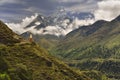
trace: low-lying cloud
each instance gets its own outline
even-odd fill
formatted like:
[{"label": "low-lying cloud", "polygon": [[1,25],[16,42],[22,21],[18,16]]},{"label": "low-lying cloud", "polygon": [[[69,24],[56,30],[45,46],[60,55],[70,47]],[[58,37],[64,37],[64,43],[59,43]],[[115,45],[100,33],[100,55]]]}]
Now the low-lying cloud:
[{"label": "low-lying cloud", "polygon": [[52,26],[51,25],[44,27],[46,28],[41,28],[38,30],[34,28],[42,23],[40,21],[39,23],[37,22],[34,24],[35,25],[28,28],[24,28],[33,21],[38,15],[39,14],[36,14],[30,17],[26,17],[25,19],[23,19],[21,23],[6,23],[13,31],[19,34],[21,34],[28,31],[32,32],[34,34],[39,34],[43,35],[48,34],[59,36],[61,35],[65,35],[71,31],[79,27],[79,26],[92,24],[94,21],[91,19],[84,20],[80,20],[77,18],[74,19],[73,22],[70,23],[69,19],[67,19],[61,22],[60,25],[56,25]]},{"label": "low-lying cloud", "polygon": [[10,28],[15,32],[19,34],[21,34],[27,31],[27,30],[23,28],[25,27],[29,24],[36,18],[38,14],[34,14],[36,15],[32,15],[31,17],[27,17],[24,19],[23,19],[21,23],[6,23],[6,26],[7,24],[9,28]]}]

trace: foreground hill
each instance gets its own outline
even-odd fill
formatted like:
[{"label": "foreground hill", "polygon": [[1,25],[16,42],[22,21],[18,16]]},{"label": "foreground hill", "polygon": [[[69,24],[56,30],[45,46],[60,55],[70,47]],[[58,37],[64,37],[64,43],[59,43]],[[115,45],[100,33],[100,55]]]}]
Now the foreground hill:
[{"label": "foreground hill", "polygon": [[7,25],[5,25],[1,20],[0,23],[0,43],[9,44],[19,42],[18,37],[19,39],[18,34],[17,36],[14,32],[13,34],[13,31],[8,28]]},{"label": "foreground hill", "polygon": [[[19,39],[20,37],[11,31],[4,23],[0,22],[1,26],[0,24],[0,80],[92,80],[87,76],[84,72],[78,72],[74,71],[63,63],[55,58],[47,54],[46,50],[45,50],[34,43],[34,42],[32,43],[25,41],[23,43],[22,39]],[[100,80],[102,80],[102,77],[98,76],[100,77]],[[16,37],[13,36],[16,35]],[[10,45],[7,44],[9,43]]]},{"label": "foreground hill", "polygon": [[[61,57],[65,59],[68,59],[67,63],[71,66],[77,67],[83,70],[84,69],[94,70],[98,70],[104,73],[110,77],[115,77],[119,79],[120,77],[120,42],[120,16],[118,16],[118,17],[110,22],[104,21],[102,20],[98,21],[91,25],[87,26],[83,26],[73,31],[66,35],[66,37],[62,40],[61,40],[59,45],[57,45],[53,51],[54,52],[56,52],[53,54]],[[69,61],[70,60],[72,61]]]}]

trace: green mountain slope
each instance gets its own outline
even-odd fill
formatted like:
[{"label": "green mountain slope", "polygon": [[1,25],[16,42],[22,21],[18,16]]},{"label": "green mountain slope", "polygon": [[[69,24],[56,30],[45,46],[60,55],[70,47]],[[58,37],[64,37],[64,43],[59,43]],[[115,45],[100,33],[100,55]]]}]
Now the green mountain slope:
[{"label": "green mountain slope", "polygon": [[[92,53],[96,47],[98,49],[104,48],[102,49],[106,48],[105,49],[107,48],[109,50],[113,50],[111,49],[117,48],[118,51],[119,49],[120,41],[119,43],[120,35],[120,21],[114,21],[114,20],[111,22],[99,21],[93,24],[94,25],[80,27],[80,28],[74,31],[73,31],[66,36],[67,37],[63,39],[59,45],[57,45],[56,49],[55,49],[59,56],[60,55],[62,54],[63,57],[72,58],[77,59],[77,57],[79,58],[83,52],[84,53],[88,52],[89,54],[90,50],[91,50]],[[99,56],[98,54],[97,58]],[[90,47],[91,49],[89,49]],[[80,56],[78,56],[79,54]],[[92,57],[94,57],[93,55]]]},{"label": "green mountain slope", "polygon": [[[19,36],[12,32],[6,25],[1,22],[0,23],[0,29],[2,30],[1,34],[5,34],[0,36],[0,70],[0,80],[91,80],[85,73],[81,72],[74,71],[62,62],[55,58],[49,55],[45,50],[34,43],[31,43],[26,41],[22,42],[22,41],[22,39],[18,39],[19,37]],[[16,40],[19,41],[21,41],[21,42],[16,42]],[[5,45],[9,43],[10,45]],[[16,35],[16,37],[13,36]],[[6,37],[7,35],[7,39]],[[102,80],[101,78],[100,80]]]},{"label": "green mountain slope", "polygon": [[[120,58],[120,16],[117,17],[117,18],[110,22],[103,21],[101,20],[96,22],[92,25],[88,26],[83,26],[78,29],[75,30],[69,33],[64,39],[59,42],[62,42],[53,49],[54,55],[59,56],[65,59],[68,59],[67,63],[72,66],[77,67],[83,70],[84,69],[88,69],[92,70],[93,69],[101,71],[105,73],[110,77],[113,77],[120,78]],[[110,70],[108,68],[109,66]],[[73,59],[73,63],[72,61]]]},{"label": "green mountain slope", "polygon": [[18,34],[17,36],[14,32],[13,34],[13,31],[6,27],[8,26],[6,25],[1,21],[0,22],[0,43],[9,44],[19,42],[18,37],[19,39]]}]

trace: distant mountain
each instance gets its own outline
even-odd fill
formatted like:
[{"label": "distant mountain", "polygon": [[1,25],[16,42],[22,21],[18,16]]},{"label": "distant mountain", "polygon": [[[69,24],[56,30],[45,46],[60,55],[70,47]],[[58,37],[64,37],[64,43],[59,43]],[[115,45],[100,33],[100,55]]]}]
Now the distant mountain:
[{"label": "distant mountain", "polygon": [[[73,20],[71,18],[64,16],[58,16],[60,17],[56,16],[53,16],[45,17],[41,15],[39,15],[36,17],[37,18],[33,20],[30,24],[25,27],[26,30],[27,28],[29,32],[30,29],[31,32],[36,34],[42,35],[46,35],[47,34],[59,36],[64,35],[67,33],[63,32],[68,29],[69,29],[69,27],[73,25]],[[35,32],[34,30],[36,30],[36,33]]]},{"label": "distant mountain", "polygon": [[73,30],[77,29],[79,26],[84,25],[88,25],[92,23],[93,21],[94,23],[94,16],[90,13],[76,13],[68,12],[70,13],[60,12],[56,12],[58,13],[48,16],[48,17],[40,15],[39,13],[36,18],[26,26],[23,26],[26,31],[30,31],[34,34],[44,35],[48,34],[47,35],[64,36],[65,36],[65,35]]},{"label": "distant mountain", "polygon": [[[40,21],[37,17],[31,24],[26,27],[27,28],[33,27],[38,31],[42,30],[42,34],[36,35],[37,34],[33,34],[34,38],[40,45],[49,50],[52,55],[57,56],[66,62],[70,66],[79,68],[81,70],[95,70],[100,71],[104,74],[105,73],[109,78],[113,78],[119,79],[120,77],[119,72],[120,74],[120,67],[119,69],[120,63],[119,59],[120,51],[120,16],[119,16],[110,22],[102,20],[97,21],[93,24],[86,26],[79,26],[79,28],[74,30],[73,28],[71,29],[72,31],[65,36],[59,37],[54,35],[59,33],[62,34],[62,30],[65,31],[71,27],[70,25],[74,26],[72,19],[67,18],[64,16],[61,17],[53,18],[50,17],[46,19],[44,18],[40,18]],[[37,24],[37,22],[39,22],[41,21],[45,26],[42,25],[40,26],[41,23]],[[26,35],[28,34],[24,33],[22,35],[23,37],[27,37]],[[59,29],[57,26],[54,25],[59,25]],[[50,31],[49,30],[53,29],[54,27],[54,30]],[[52,26],[48,28],[47,26],[51,26],[50,25]],[[38,25],[36,27],[35,23],[36,24]],[[39,17],[41,17],[40,15]],[[65,25],[64,23],[65,21]],[[46,29],[47,28],[49,29]]]},{"label": "distant mountain", "polygon": [[[70,35],[75,35],[73,36],[77,35],[79,36],[75,36],[77,37],[75,39],[80,37],[84,37],[90,35],[96,31],[100,28],[103,27],[101,26],[105,24],[109,22],[102,20],[98,20],[100,21],[96,21],[94,24],[87,26],[83,26],[77,29],[72,31],[66,35],[65,39],[67,39],[67,37],[71,37],[69,38],[73,37]],[[79,32],[79,33],[78,34],[78,32]]]},{"label": "distant mountain", "polygon": [[[49,55],[47,51],[39,46],[37,45],[33,42],[32,43],[26,40],[26,41],[21,38],[7,27],[3,22],[0,22],[0,80],[91,80],[88,73],[82,72],[81,73],[74,71],[62,62],[59,60]],[[101,75],[97,75],[97,72],[95,76],[102,77]],[[13,44],[11,45],[7,45],[7,43]],[[102,80],[101,78],[100,80]]]},{"label": "distant mountain", "polygon": [[29,32],[33,34],[33,36],[34,40],[38,43],[43,47],[49,50],[55,46],[58,42],[60,40],[64,37],[65,33],[66,34],[74,28],[73,23],[74,23],[72,19],[68,17],[61,15],[63,16],[53,16],[45,17],[41,15],[38,15],[29,25],[24,28],[29,30],[28,31],[20,35],[26,39],[28,39],[29,35]]},{"label": "distant mountain", "polygon": [[[111,37],[116,36],[115,38],[117,38],[119,35],[120,29],[119,31],[120,26],[119,28],[120,25],[118,19],[120,17],[117,17],[117,18],[110,22],[104,21],[102,20],[98,21],[91,25],[87,26],[83,26],[77,29],[72,31],[66,35],[64,39],[60,42],[62,42],[59,46],[58,44],[58,49],[60,45],[61,48],[59,49],[62,50],[62,46],[63,45],[64,45],[63,47],[64,49],[63,49],[65,52],[67,48],[68,50],[71,48],[79,48],[85,46],[89,46],[94,44],[98,44],[99,42],[99,44],[104,42],[104,46],[107,42],[105,43],[106,40],[112,40]],[[116,41],[118,40],[119,42],[118,38]],[[79,44],[77,43],[80,42]],[[66,46],[66,48],[65,48],[64,47]],[[101,45],[103,45],[102,43]],[[73,46],[74,45],[76,46]]]},{"label": "distant mountain", "polygon": [[[24,29],[26,29],[27,32],[26,32],[20,35],[23,37],[27,39],[29,36],[28,32],[31,32],[33,34],[34,40],[40,44],[40,45],[49,50],[53,48],[59,41],[60,40],[64,37],[65,37],[65,35],[73,30],[74,30],[79,27],[78,23],[80,23],[76,21],[76,17],[77,18],[81,16],[88,18],[89,16],[89,18],[93,18],[94,16],[92,14],[88,13],[74,13],[74,14],[70,12],[69,13],[61,12],[57,12],[57,13],[52,15],[48,17],[45,17],[39,14],[31,23],[27,25]],[[73,15],[74,17],[74,18],[72,17]],[[84,20],[83,18],[82,20]]]},{"label": "distant mountain", "polygon": [[[81,69],[86,69],[102,71],[102,72],[106,73],[106,75],[112,78],[113,77],[114,77],[118,79],[120,78],[119,72],[120,74],[120,66],[119,68],[120,60],[119,62],[120,56],[119,58],[120,52],[120,16],[119,16],[110,22],[104,21],[102,20],[98,21],[91,25],[87,26],[82,26],[79,28],[67,34],[65,38],[60,41],[58,45],[54,48],[54,55],[62,57],[63,59],[67,59],[67,63],[71,66],[80,68]],[[87,66],[89,67],[86,67]]]},{"label": "distant mountain", "polygon": [[38,15],[36,19],[35,19],[27,26],[25,28],[33,27],[33,25],[35,29],[45,28],[47,26],[52,24],[50,23],[54,23],[50,21],[49,17],[45,17],[41,15]]}]

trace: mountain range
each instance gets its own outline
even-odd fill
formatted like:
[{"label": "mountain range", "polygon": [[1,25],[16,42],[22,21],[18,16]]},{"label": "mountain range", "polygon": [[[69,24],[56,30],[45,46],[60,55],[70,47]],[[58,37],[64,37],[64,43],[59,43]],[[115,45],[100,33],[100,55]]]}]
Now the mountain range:
[{"label": "mountain range", "polygon": [[50,49],[56,45],[54,44],[57,44],[59,40],[63,38],[64,35],[71,31],[72,31],[73,27],[73,25],[74,21],[70,18],[65,16],[55,16],[45,17],[41,15],[38,15],[33,21],[24,28],[25,30],[26,28],[27,32],[25,32],[22,34],[20,35],[26,39],[28,39],[31,32],[33,35],[34,40],[40,44],[42,46],[47,49]]},{"label": "mountain range", "polygon": [[[107,77],[111,78],[116,77],[114,78],[119,79],[120,77],[119,73],[120,73],[119,67],[120,61],[119,62],[120,56],[119,58],[120,52],[120,16],[116,17],[114,20],[110,21],[101,20],[97,21],[94,23],[89,25],[85,25],[81,26],[76,24],[76,21],[72,18],[68,16],[63,15],[55,16],[45,17],[41,15],[38,15],[31,23],[24,27],[24,28],[28,31],[20,35],[22,36],[27,40],[28,40],[30,34],[32,33],[34,41],[41,46],[46,49],[47,49],[50,54],[57,57],[61,59],[71,67],[73,67],[77,68],[81,70],[96,70],[101,72],[107,75]],[[18,38],[18,35],[14,33],[14,34],[11,35],[11,33],[13,31],[9,31],[8,35],[10,35],[12,36],[7,38],[5,43],[1,38],[0,42],[9,44],[9,40],[12,40],[11,42],[20,42],[19,41],[20,36]],[[95,17],[91,15],[91,18]],[[76,14],[73,14],[75,17],[75,15],[78,16]],[[71,15],[73,15],[72,14],[68,14]],[[2,34],[1,37],[2,39]],[[14,41],[13,40],[11,39],[14,39]]]},{"label": "mountain range", "polygon": [[102,20],[100,20],[91,25],[87,26],[82,26],[79,28],[67,34],[64,38],[65,39],[60,40],[60,43],[54,48],[53,52],[55,52],[55,54],[53,55],[59,56],[66,60],[67,63],[71,66],[76,67],[83,70],[89,69],[90,70],[96,70],[100,71],[104,73],[109,77],[114,77],[118,79],[120,78],[120,60],[119,62],[120,56],[119,58],[120,54],[120,16],[119,16],[113,20],[109,22]]},{"label": "mountain range", "polygon": [[[108,80],[108,78],[100,72],[98,71],[83,71],[77,70],[73,68],[68,67],[66,64],[49,54],[46,50],[38,45],[34,42],[31,42],[27,40],[25,40],[20,36],[15,33],[10,29],[1,21],[0,22],[0,80],[94,80]],[[92,74],[94,75],[91,75]]]},{"label": "mountain range", "polygon": [[[64,62],[61,62],[55,58],[49,55],[46,50],[45,50],[34,43],[29,43],[31,42],[26,41],[20,37],[20,36],[16,34],[11,30],[2,22],[0,20],[0,80],[65,80],[63,79],[72,80],[90,80],[90,78],[83,74],[80,74],[74,71],[63,63]],[[14,37],[15,36],[17,37]]]},{"label": "mountain range", "polygon": [[[55,16],[55,14],[48,17],[43,16],[39,14],[33,21],[26,26],[25,25],[24,30],[26,30],[26,32],[22,33],[21,36],[27,39],[28,39],[29,36],[27,36],[31,33],[33,34],[34,40],[40,44],[40,45],[49,50],[55,46],[59,41],[60,40],[64,38],[66,34],[67,34],[73,30],[77,29],[81,24],[82,26],[84,22],[85,23],[89,24],[91,23],[86,23],[88,22],[84,19],[83,18],[79,17],[79,15],[83,15],[84,14],[84,17],[87,16],[86,18],[91,18],[91,19],[95,17],[89,13],[83,13],[79,14],[80,13],[74,13],[74,14],[70,12],[71,13],[67,13],[67,15],[63,13],[59,12],[61,13],[57,13]],[[82,19],[84,20],[78,21],[80,20],[76,18],[78,18]]]},{"label": "mountain range", "polygon": [[[37,35],[37,37],[33,34],[35,40],[38,39],[37,42],[42,46],[48,50],[51,54],[60,58],[64,61],[70,66],[79,68],[81,70],[96,70],[106,74],[107,76],[111,78],[116,77],[114,78],[119,79],[120,77],[119,72],[120,74],[120,60],[119,62],[120,56],[119,58],[120,52],[120,16],[118,16],[118,17],[111,21],[107,21],[101,20],[97,21],[94,23],[87,26],[78,26],[80,27],[76,29],[63,36],[59,37],[53,35]],[[22,35],[24,38],[26,34],[24,33]],[[65,18],[62,19],[65,20]],[[38,26],[41,27],[43,26]],[[27,36],[26,37],[27,39]],[[39,39],[38,37],[39,36]]]},{"label": "mountain range", "polygon": [[[120,42],[119,44],[120,28],[120,23],[119,25],[120,19],[119,20],[120,16],[118,16],[118,17],[110,22],[109,22],[102,20],[98,21],[91,25],[87,26],[83,26],[75,30],[74,30],[66,35],[64,38],[64,39],[61,40],[62,43],[58,45],[57,50],[69,51],[68,53],[75,50],[75,49],[95,46],[101,45],[110,49],[115,48],[113,47],[119,46]],[[73,57],[74,56],[70,57],[73,58]],[[79,45],[78,43],[79,41]],[[65,47],[62,47],[63,46]],[[69,50],[70,49],[72,50]],[[66,56],[67,58],[67,55]]]}]

